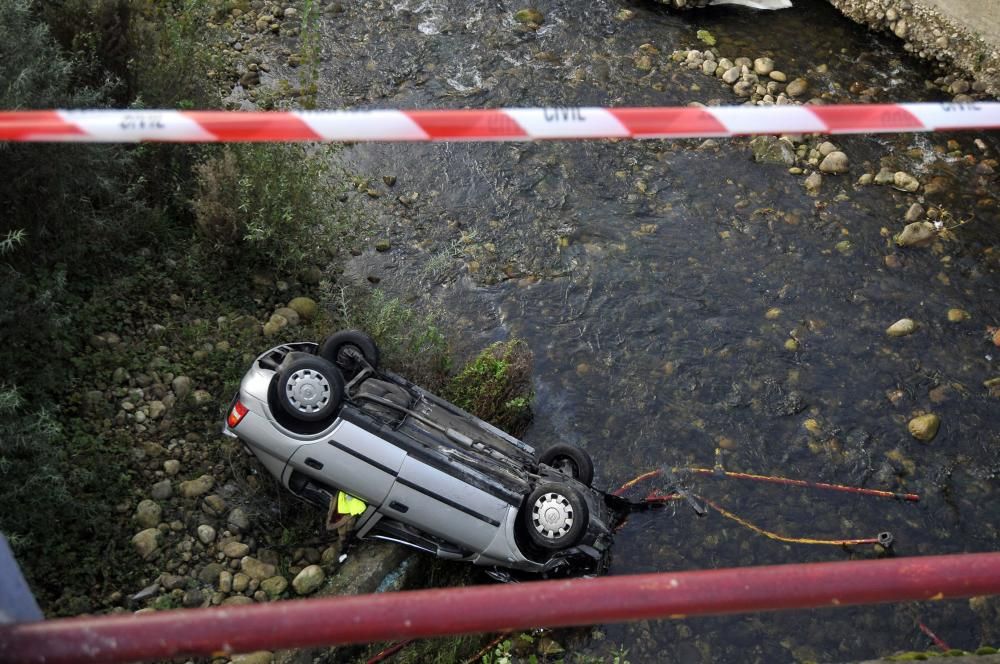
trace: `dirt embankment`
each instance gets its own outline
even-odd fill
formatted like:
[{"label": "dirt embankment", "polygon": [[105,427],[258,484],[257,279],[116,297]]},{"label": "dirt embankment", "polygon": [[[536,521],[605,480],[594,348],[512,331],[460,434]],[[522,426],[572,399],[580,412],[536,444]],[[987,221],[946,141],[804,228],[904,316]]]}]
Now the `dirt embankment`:
[{"label": "dirt embankment", "polygon": [[955,71],[947,76],[944,85],[959,102],[970,101],[977,96],[1000,97],[1000,0],[828,0],[850,19],[878,30],[887,30],[903,40],[905,49],[927,59],[940,61],[953,67]]}]

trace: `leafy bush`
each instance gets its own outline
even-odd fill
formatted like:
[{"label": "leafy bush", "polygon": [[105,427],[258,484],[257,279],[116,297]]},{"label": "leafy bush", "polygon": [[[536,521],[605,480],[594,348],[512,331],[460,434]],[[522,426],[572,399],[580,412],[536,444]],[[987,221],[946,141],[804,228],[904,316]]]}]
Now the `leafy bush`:
[{"label": "leafy bush", "polygon": [[321,154],[310,153],[306,147],[298,144],[228,146],[196,166],[197,190],[192,206],[204,248],[210,253],[244,265],[267,265],[276,269],[297,271],[335,245],[344,223],[333,214],[331,190],[326,182],[328,167]]},{"label": "leafy bush", "polygon": [[452,402],[516,436],[523,435],[531,419],[530,404],[534,394],[531,387],[532,353],[524,341],[517,339],[493,344],[481,353],[450,380],[444,390],[444,396]]},{"label": "leafy bush", "polygon": [[443,385],[450,367],[449,348],[445,337],[436,325],[436,315],[423,315],[397,298],[391,298],[380,290],[359,292],[341,289],[335,296],[326,296],[339,311],[343,327],[364,330],[374,338],[380,349],[382,364],[401,373],[414,382],[433,391],[440,390]]}]

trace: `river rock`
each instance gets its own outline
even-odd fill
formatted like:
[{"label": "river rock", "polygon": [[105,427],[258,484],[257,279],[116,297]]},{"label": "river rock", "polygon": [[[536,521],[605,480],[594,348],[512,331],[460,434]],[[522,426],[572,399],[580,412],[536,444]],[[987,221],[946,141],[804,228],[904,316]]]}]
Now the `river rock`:
[{"label": "river rock", "polygon": [[254,603],[251,598],[241,595],[236,595],[229,597],[222,601],[221,605],[226,606],[239,606],[250,605]]},{"label": "river rock", "polygon": [[288,586],[288,581],[282,576],[279,575],[268,578],[261,582],[260,587],[271,599],[275,599],[285,592]]},{"label": "river rock", "polygon": [[936,229],[933,223],[926,221],[910,223],[896,236],[895,241],[898,246],[908,247],[909,246],[916,247],[925,246],[931,243],[936,239],[937,235]]},{"label": "river rock", "polygon": [[544,22],[544,16],[539,10],[532,8],[525,8],[517,11],[514,15],[515,20],[525,26],[536,28]]},{"label": "river rock", "polygon": [[227,520],[227,524],[231,529],[239,531],[244,531],[248,529],[250,525],[250,521],[247,515],[243,509],[239,507],[232,509]]},{"label": "river rock", "polygon": [[733,87],[733,92],[740,97],[750,97],[754,90],[754,83],[747,81],[738,81]]},{"label": "river rock", "polygon": [[251,548],[245,543],[237,541],[229,541],[223,548],[223,553],[229,558],[242,558],[248,554]]},{"label": "river rock", "polygon": [[912,223],[918,221],[924,216],[925,212],[924,208],[919,203],[915,203],[910,206],[905,214],[904,219],[907,223]]},{"label": "river rock", "polygon": [[314,300],[308,297],[301,296],[293,299],[288,303],[288,308],[294,310],[302,319],[307,321],[312,320],[318,311],[318,305]]},{"label": "river rock", "polygon": [[286,307],[283,307],[276,309],[275,314],[282,316],[287,320],[289,326],[297,326],[300,322],[300,318],[296,310]]},{"label": "river rock", "polygon": [[195,390],[192,396],[195,405],[199,406],[207,404],[213,400],[212,395],[208,391],[199,389],[200,390]]},{"label": "river rock", "polygon": [[202,511],[212,516],[220,516],[226,511],[226,502],[222,497],[216,494],[212,494],[203,498]]},{"label": "river rock", "polygon": [[180,468],[180,461],[176,459],[170,459],[163,462],[163,467],[164,471],[167,475],[174,476],[179,472]]},{"label": "river rock", "polygon": [[148,528],[133,536],[131,541],[137,552],[143,559],[148,559],[159,549],[161,534],[159,530],[155,528]]},{"label": "river rock", "polygon": [[912,418],[908,424],[909,433],[918,440],[925,442],[929,442],[935,437],[940,425],[940,418],[934,414],[927,414]]},{"label": "river rock", "polygon": [[182,589],[187,586],[188,578],[184,576],[165,573],[160,576],[160,582],[164,589],[169,591],[177,589]]},{"label": "river rock", "polygon": [[244,556],[241,561],[241,567],[242,571],[252,578],[258,581],[262,581],[275,575],[276,571],[275,565],[264,562],[256,558],[249,556]]},{"label": "river rock", "polygon": [[137,523],[145,528],[155,528],[160,522],[162,511],[160,505],[153,500],[145,499],[138,504],[134,518]]},{"label": "river rock", "polygon": [[182,598],[182,606],[186,608],[193,608],[201,606],[205,599],[203,592],[199,589],[193,589],[185,592]]},{"label": "river rock", "polygon": [[215,585],[225,568],[221,563],[213,562],[206,565],[198,572],[198,580],[204,584],[209,585]]},{"label": "river rock", "polygon": [[296,575],[292,583],[293,587],[298,594],[305,595],[314,591],[322,584],[325,579],[325,574],[322,568],[318,565],[309,565]]},{"label": "river rock", "polygon": [[753,68],[755,73],[761,76],[765,76],[770,74],[774,70],[775,66],[774,62],[771,58],[765,57],[754,59],[754,64]]},{"label": "river rock", "polygon": [[795,162],[795,150],[789,141],[771,136],[757,136],[751,141],[750,145],[755,161],[761,163],[772,163],[792,166]]},{"label": "river rock", "polygon": [[170,479],[165,479],[158,482],[153,485],[150,492],[151,497],[155,500],[164,500],[169,499],[172,495],[173,491]]},{"label": "river rock", "polygon": [[182,401],[190,394],[192,386],[192,378],[182,375],[174,378],[171,382],[172,389],[178,401]]},{"label": "river rock", "polygon": [[959,308],[953,308],[948,310],[947,317],[949,321],[955,323],[967,320],[972,316],[966,311]]},{"label": "river rock", "polygon": [[893,185],[897,188],[911,193],[919,190],[920,184],[918,180],[913,176],[905,172],[899,171],[893,174]]},{"label": "river rock", "polygon": [[889,168],[884,167],[875,175],[874,180],[875,184],[880,185],[887,185],[893,183],[895,173]]},{"label": "river rock", "polygon": [[215,529],[211,526],[206,524],[198,525],[197,532],[198,539],[204,544],[207,545],[214,541],[216,534]]},{"label": "river rock", "polygon": [[739,80],[741,73],[740,67],[733,66],[725,71],[721,77],[724,82],[730,85],[734,84]]},{"label": "river rock", "polygon": [[823,173],[834,174],[840,174],[848,172],[849,168],[849,159],[845,153],[838,151],[833,151],[826,155],[820,164],[819,168]]},{"label": "river rock", "polygon": [[233,576],[232,583],[232,591],[240,593],[246,591],[249,586],[250,578],[246,573],[238,572]]},{"label": "river rock", "polygon": [[187,481],[181,482],[179,486],[179,492],[182,497],[189,498],[200,496],[208,492],[214,484],[214,479],[209,475],[202,475],[196,479]]},{"label": "river rock", "polygon": [[798,97],[807,93],[809,89],[809,82],[803,78],[797,78],[790,82],[786,88],[786,94],[790,97]]},{"label": "river rock", "polygon": [[903,318],[891,325],[886,331],[889,336],[896,337],[907,336],[913,333],[917,330],[918,326],[916,322],[908,318]]},{"label": "river rock", "polygon": [[818,172],[813,172],[805,179],[804,184],[807,191],[811,194],[817,194],[821,188],[823,180],[823,176]]}]

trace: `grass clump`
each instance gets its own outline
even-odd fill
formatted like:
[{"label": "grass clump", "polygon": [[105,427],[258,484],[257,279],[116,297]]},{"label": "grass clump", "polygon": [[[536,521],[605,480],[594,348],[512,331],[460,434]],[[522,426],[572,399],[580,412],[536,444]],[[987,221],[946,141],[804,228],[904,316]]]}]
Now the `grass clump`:
[{"label": "grass clump", "polygon": [[329,174],[325,152],[313,153],[300,144],[230,146],[210,156],[196,166],[197,191],[192,203],[203,255],[223,258],[227,268],[233,265],[266,265],[278,271],[295,271],[337,245],[335,241],[345,230],[345,221],[334,213],[333,190],[327,182]]},{"label": "grass clump", "polygon": [[530,379],[532,368],[532,354],[525,341],[516,339],[491,345],[481,353],[448,382],[443,392],[444,396],[452,402],[516,436],[522,436],[532,418],[530,405],[533,395]]}]

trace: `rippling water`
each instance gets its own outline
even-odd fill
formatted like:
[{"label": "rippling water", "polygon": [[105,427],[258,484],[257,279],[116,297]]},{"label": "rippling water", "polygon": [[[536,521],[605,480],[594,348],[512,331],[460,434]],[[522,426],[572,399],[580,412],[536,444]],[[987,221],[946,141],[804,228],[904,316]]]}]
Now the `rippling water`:
[{"label": "rippling water", "polygon": [[[442,306],[463,351],[512,335],[526,339],[535,353],[536,416],[529,442],[568,438],[594,455],[600,485],[612,486],[660,464],[711,465],[719,448],[727,468],[918,492],[919,505],[712,479],[693,482],[691,488],[766,527],[784,534],[836,538],[894,532],[898,556],[996,549],[1000,511],[996,495],[1000,458],[1000,415],[981,382],[1000,373],[985,327],[998,322],[997,227],[996,178],[934,149],[954,137],[963,153],[980,155],[972,134],[949,136],[850,137],[836,140],[852,160],[851,175],[826,178],[820,198],[812,198],[786,167],[753,163],[745,138],[699,148],[700,141],[515,144],[357,145],[344,152],[352,171],[369,174],[385,195],[357,200],[394,241],[388,256],[367,250],[351,271],[379,277],[380,287],[431,306]],[[876,87],[878,100],[933,100],[923,81],[935,75],[891,42],[858,28],[819,0],[796,0],[796,9],[771,14],[727,7],[675,15],[657,5],[601,0],[539,0],[546,21],[538,32],[520,31],[512,16],[521,5],[495,0],[398,0],[390,2],[360,1],[325,17],[321,106],[420,107],[737,103],[722,83],[668,61],[673,49],[699,47],[695,32],[707,28],[726,57],[769,55],[789,77],[804,76],[831,100],[858,101],[849,90]],[[944,603],[629,624],[604,628],[610,640],[629,648],[631,661],[840,661],[930,646],[914,625],[918,616],[956,648],[998,640],[995,608],[974,611],[965,601]],[[701,518],[681,507],[634,516],[616,541],[612,574],[871,557],[873,550],[788,545],[765,539],[715,514]],[[880,163],[922,176],[945,175],[953,185],[942,204],[956,214],[978,217],[938,250],[895,251],[880,229],[898,232],[913,196],[885,187],[854,187],[860,173],[877,171]],[[906,422],[921,410],[940,414],[943,426],[933,442],[921,443],[908,436]],[[915,318],[922,328],[912,337],[889,339],[883,330],[902,316]],[[567,634],[564,643],[579,651],[601,651],[592,631]],[[650,71],[635,67],[642,43],[657,47]],[[970,312],[970,322],[949,324],[945,313],[954,306]],[[379,175],[396,175],[395,188],[381,187]],[[420,197],[408,206],[395,200],[411,191]],[[887,268],[883,257],[896,253],[902,266]],[[997,136],[985,137],[996,157]]]}]

